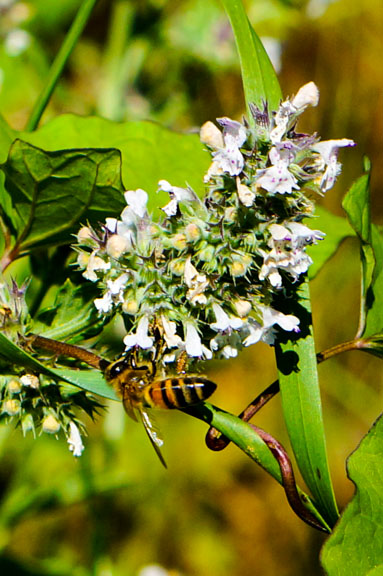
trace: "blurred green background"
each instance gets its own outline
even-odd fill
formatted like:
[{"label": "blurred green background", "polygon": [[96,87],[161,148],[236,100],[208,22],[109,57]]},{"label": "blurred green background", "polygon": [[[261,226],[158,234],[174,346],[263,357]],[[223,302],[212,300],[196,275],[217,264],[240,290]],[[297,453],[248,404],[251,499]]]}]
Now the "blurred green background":
[{"label": "blurred green background", "polygon": [[[209,452],[204,445],[205,425],[178,412],[157,415],[166,443],[167,472],[161,468],[142,428],[125,418],[121,406],[114,402],[95,424],[89,423],[85,454],[77,461],[69,454],[66,443],[45,435],[35,440],[10,427],[0,429],[0,574],[8,575],[184,576],[296,576],[321,574],[317,556],[324,537],[297,519],[289,509],[282,489],[233,446],[221,453]],[[230,27],[220,4],[212,0],[139,0],[135,2],[101,0],[70,60],[64,76],[41,123],[65,112],[100,115],[117,121],[151,119],[177,130],[195,130],[204,122],[223,115],[240,119],[244,108],[239,67]],[[270,52],[285,95],[293,94],[306,82],[314,80],[322,93],[319,107],[305,113],[299,125],[300,131],[317,131],[323,139],[352,137],[359,147],[341,155],[345,165],[337,186],[321,201],[329,210],[342,215],[341,199],[354,178],[360,174],[364,154],[373,162],[372,191],[373,220],[382,223],[383,203],[378,183],[382,181],[383,99],[382,85],[383,15],[380,1],[332,0],[250,0],[245,3],[250,20]],[[79,0],[13,2],[0,0],[0,110],[13,128],[23,129],[54,57],[80,4]],[[331,468],[338,501],[344,507],[354,491],[345,473],[345,460],[375,419],[382,404],[382,372],[377,358],[352,352],[319,367]],[[318,351],[353,337],[357,329],[359,297],[359,258],[357,241],[348,240],[312,283],[313,314]],[[236,414],[275,378],[273,351],[261,344],[242,353],[239,358],[211,365],[208,376],[220,384],[213,403]],[[289,447],[278,397],[257,416],[257,423]]]}]

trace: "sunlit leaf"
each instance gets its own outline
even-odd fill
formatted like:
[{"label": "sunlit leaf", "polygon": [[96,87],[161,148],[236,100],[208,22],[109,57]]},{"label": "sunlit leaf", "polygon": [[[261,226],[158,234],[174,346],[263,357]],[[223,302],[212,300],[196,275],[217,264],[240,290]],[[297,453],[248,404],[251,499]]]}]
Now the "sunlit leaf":
[{"label": "sunlit leaf", "polygon": [[317,507],[330,526],[334,525],[338,517],[338,512],[330,476],[327,457],[323,419],[317,368],[315,346],[312,331],[311,312],[308,285],[307,281],[301,288],[299,302],[289,309],[284,309],[284,313],[292,313],[300,318],[302,331],[298,335],[292,336],[287,335],[277,348],[277,360],[280,388],[284,417],[290,440],[298,466],[305,481],[313,496]]},{"label": "sunlit leaf", "polygon": [[203,177],[212,159],[204,149],[197,134],[186,134],[175,132],[149,121],[119,123],[95,117],[84,118],[68,114],[59,116],[45,125],[34,133],[20,133],[21,138],[46,150],[53,150],[73,148],[113,148],[120,150],[122,159],[122,178],[125,189],[144,188],[150,195],[150,208],[159,204],[160,193],[157,197],[158,180],[164,179],[178,186],[184,186],[186,182],[199,194],[203,189]]},{"label": "sunlit leaf", "polygon": [[383,418],[380,417],[362,441],[357,449],[348,459],[347,468],[349,477],[355,485],[356,491],[352,500],[343,513],[339,522],[333,534],[326,543],[322,552],[322,562],[328,576],[349,576],[353,574],[360,576],[378,576],[383,568],[383,482]]},{"label": "sunlit leaf", "polygon": [[248,108],[250,103],[254,103],[262,108],[264,102],[268,101],[270,110],[276,110],[280,102],[282,94],[277,77],[270,60],[259,38],[253,29],[248,19],[241,0],[223,0],[223,4],[229,18],[235,37],[240,63],[245,96]]}]

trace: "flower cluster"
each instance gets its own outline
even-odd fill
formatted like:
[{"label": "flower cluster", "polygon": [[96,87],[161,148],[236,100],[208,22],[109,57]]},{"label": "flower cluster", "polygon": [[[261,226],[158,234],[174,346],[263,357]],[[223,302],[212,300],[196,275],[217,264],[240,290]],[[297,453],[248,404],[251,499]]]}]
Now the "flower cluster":
[{"label": "flower cluster", "polygon": [[[2,376],[0,376],[0,422],[12,422],[21,428],[24,435],[28,432],[32,432],[35,437],[38,431],[54,435],[64,433],[73,456],[80,456],[84,448],[81,437],[81,433],[84,429],[83,425],[75,414],[74,407],[92,417],[101,406],[91,395],[69,384],[58,384],[42,374],[38,375],[38,366],[35,373],[26,372],[21,363],[17,366],[12,366],[12,350],[8,358],[4,356],[1,360]],[[0,283],[0,313],[1,333],[8,340],[24,347],[28,346],[28,339],[23,337],[28,328],[28,309],[25,301],[26,283],[19,288],[13,280],[9,286],[6,282]]]},{"label": "flower cluster", "polygon": [[102,294],[94,301],[99,313],[104,315],[123,314],[127,333],[124,342],[127,350],[134,348],[144,354],[160,353],[163,362],[173,362],[182,354],[190,359],[235,356],[241,348],[262,340],[272,344],[277,330],[299,331],[299,319],[276,308],[275,297],[294,291],[311,263],[305,247],[322,239],[324,234],[301,223],[303,219],[314,214],[313,193],[323,194],[330,189],[340,171],[337,154],[340,147],[353,146],[354,142],[346,139],[321,142],[317,136],[295,132],[298,116],[309,106],[316,106],[320,95],[312,82],[301,88],[295,97],[282,102],[275,114],[252,105],[253,123],[241,123],[224,117],[217,120],[222,130],[209,121],[201,128],[201,140],[211,151],[212,163],[205,177],[206,193],[202,200],[189,188],[176,187],[164,180],[159,181],[159,189],[169,193],[169,202],[163,207],[164,217],[160,222],[153,221],[147,210],[148,193],[141,189],[125,192],[126,206],[119,219],[108,218],[100,231],[84,226],[78,233],[78,263],[86,279],[99,283]]},{"label": "flower cluster", "polygon": [[84,446],[81,438],[82,424],[74,414],[72,406],[82,406],[87,413],[92,416],[93,412],[100,406],[97,402],[91,400],[83,391],[79,391],[71,386],[60,386],[42,376],[38,377],[34,374],[26,373],[21,376],[10,375],[0,377],[0,422],[13,422],[22,429],[24,435],[31,431],[35,436],[37,431],[53,435],[63,432],[68,442],[69,450],[73,452],[73,456],[81,456]]}]

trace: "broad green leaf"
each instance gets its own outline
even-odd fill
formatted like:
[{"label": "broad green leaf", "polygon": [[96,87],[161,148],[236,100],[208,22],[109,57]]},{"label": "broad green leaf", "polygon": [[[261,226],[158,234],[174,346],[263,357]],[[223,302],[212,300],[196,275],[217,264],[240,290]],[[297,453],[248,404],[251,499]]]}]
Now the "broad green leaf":
[{"label": "broad green leaf", "polygon": [[299,301],[290,309],[284,308],[283,313],[292,313],[299,317],[301,322],[301,331],[295,338],[286,333],[285,340],[281,341],[276,350],[282,406],[286,425],[291,443],[299,469],[314,498],[315,505],[331,527],[334,525],[338,517],[338,512],[331,481],[328,464],[323,420],[314,341],[312,331],[311,313],[308,281],[300,288]]},{"label": "broad green leaf", "polygon": [[20,247],[19,252],[27,251],[33,247],[69,242],[81,223],[87,220],[96,223],[108,216],[117,216],[125,204],[123,197],[123,188],[121,180],[121,158],[118,150],[74,150],[47,152],[17,139],[11,147],[7,162],[2,167],[6,177],[5,186],[10,197],[13,209],[9,216],[17,233],[17,242]]},{"label": "broad green leaf", "polygon": [[30,330],[34,333],[44,332],[44,337],[60,340],[69,340],[73,343],[83,340],[98,333],[101,329],[104,323],[104,319],[100,317],[94,304],[95,292],[94,286],[88,283],[77,286],[73,285],[68,278],[57,293],[54,305],[50,308],[42,311]]},{"label": "broad green leaf", "polygon": [[363,576],[377,576],[383,573],[383,423],[383,418],[380,417],[349,458],[347,464],[348,476],[355,485],[355,495],[343,513],[339,522],[332,535],[325,544],[322,553],[322,563],[328,576],[348,576],[352,575]]},{"label": "broad green leaf", "polygon": [[[223,4],[230,21],[234,34],[240,61],[241,70],[245,96],[248,109],[250,103],[254,103],[263,109],[263,102],[269,102],[269,110],[275,110],[278,108],[282,95],[277,77],[269,58],[259,38],[253,29],[246,14],[243,4],[241,0],[223,0]],[[252,121],[251,113],[248,121]]]},{"label": "broad green leaf", "polygon": [[16,131],[11,128],[0,113],[0,162],[4,162],[6,160],[10,146],[17,136],[16,135]]},{"label": "broad green leaf", "polygon": [[151,198],[151,206],[157,206],[162,196],[155,194],[159,180],[166,179],[174,185],[183,186],[187,183],[199,194],[204,190],[203,177],[212,159],[200,142],[198,135],[174,132],[150,121],[118,123],[101,118],[91,117],[84,118],[68,114],[59,116],[33,133],[20,133],[20,138],[46,150],[54,150],[74,148],[115,148],[121,151],[122,161],[122,178],[125,189],[133,189],[142,188],[148,192]]},{"label": "broad green leaf", "polygon": [[360,319],[357,337],[367,337],[383,331],[383,293],[382,289],[383,279],[383,236],[371,222],[370,205],[370,175],[368,172],[358,179],[352,186],[343,200],[343,205],[352,226],[360,240],[362,269],[361,288],[361,302]]},{"label": "broad green leaf", "polygon": [[55,369],[49,368],[8,339],[4,334],[0,333],[0,355],[7,363],[16,365],[25,369],[44,374],[56,380],[61,380],[68,383],[88,391],[109,399],[118,400],[114,390],[107,384],[100,371],[90,370]]},{"label": "broad green leaf", "polygon": [[354,236],[354,232],[350,224],[346,218],[337,216],[329,212],[324,208],[320,207],[316,207],[315,213],[318,219],[313,219],[308,223],[312,229],[317,228],[326,234],[324,240],[315,245],[307,247],[307,253],[311,256],[313,263],[309,269],[309,279],[314,278],[325,264],[336,252],[342,241],[347,237]]},{"label": "broad green leaf", "polygon": [[[206,422],[211,426],[213,426],[237,446],[282,485],[282,478],[279,465],[268,447],[258,434],[245,422],[239,418],[216,407],[206,402],[193,406],[183,411]],[[322,526],[330,531],[326,522],[315,507],[308,496],[301,491],[298,486],[298,491],[307,508],[317,519]]]}]

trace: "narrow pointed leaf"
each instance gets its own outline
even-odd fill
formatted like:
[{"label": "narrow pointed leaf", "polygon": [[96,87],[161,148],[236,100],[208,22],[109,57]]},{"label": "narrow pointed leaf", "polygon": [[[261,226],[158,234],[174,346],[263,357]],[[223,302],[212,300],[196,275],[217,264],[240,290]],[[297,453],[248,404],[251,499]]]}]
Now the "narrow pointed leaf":
[{"label": "narrow pointed leaf", "polygon": [[4,334],[0,333],[0,356],[9,364],[13,364],[22,367],[35,373],[41,373],[54,379],[63,381],[93,393],[109,399],[118,400],[114,390],[108,385],[100,371],[89,370],[54,369],[48,367],[29,354],[6,337]]},{"label": "narrow pointed leaf", "polygon": [[300,288],[300,298],[297,309],[288,311],[300,317],[302,332],[294,339],[285,339],[277,349],[277,362],[283,411],[287,429],[298,466],[319,510],[330,526],[334,525],[338,517],[338,512],[331,481],[328,465],[323,421],[314,342],[311,323],[311,313],[308,284],[307,282]]},{"label": "narrow pointed leaf", "polygon": [[[230,21],[234,34],[240,61],[244,90],[247,107],[251,103],[255,103],[259,107],[263,107],[263,102],[269,101],[269,109],[276,110],[280,102],[282,94],[277,77],[270,60],[259,38],[253,29],[246,14],[243,4],[241,0],[223,0],[223,4]],[[252,121],[251,116],[249,113],[249,120]]]}]

